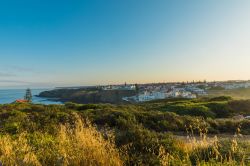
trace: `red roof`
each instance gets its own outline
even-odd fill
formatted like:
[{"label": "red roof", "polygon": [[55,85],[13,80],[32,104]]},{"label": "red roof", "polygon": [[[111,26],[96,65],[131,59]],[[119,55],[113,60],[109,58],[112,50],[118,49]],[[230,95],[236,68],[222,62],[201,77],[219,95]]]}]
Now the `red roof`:
[{"label": "red roof", "polygon": [[27,103],[29,101],[22,99],[18,99],[14,102],[21,103]]}]

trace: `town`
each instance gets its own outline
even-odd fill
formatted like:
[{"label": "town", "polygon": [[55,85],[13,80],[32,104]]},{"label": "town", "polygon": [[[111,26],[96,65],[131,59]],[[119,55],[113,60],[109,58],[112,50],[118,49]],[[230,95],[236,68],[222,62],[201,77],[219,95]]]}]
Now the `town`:
[{"label": "town", "polygon": [[218,81],[208,82],[205,80],[203,81],[181,82],[167,83],[163,83],[141,84],[128,84],[126,83],[122,85],[112,85],[102,86],[101,88],[104,90],[132,90],[137,92],[137,95],[128,97],[123,97],[123,101],[142,102],[154,100],[170,98],[182,98],[193,99],[198,97],[205,96],[207,95],[209,90],[227,90],[245,88],[249,88],[250,86],[250,81]]}]

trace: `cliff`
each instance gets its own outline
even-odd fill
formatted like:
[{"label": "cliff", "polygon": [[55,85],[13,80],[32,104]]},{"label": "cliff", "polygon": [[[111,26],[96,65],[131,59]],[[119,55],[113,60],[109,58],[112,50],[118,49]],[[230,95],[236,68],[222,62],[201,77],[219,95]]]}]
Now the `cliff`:
[{"label": "cliff", "polygon": [[56,89],[54,90],[41,92],[38,96],[41,97],[50,98],[51,100],[55,100],[65,102],[72,102],[85,104],[88,103],[122,103],[126,102],[122,100],[123,97],[127,97],[136,95],[136,91],[128,90],[103,90],[95,88],[85,89],[87,88],[80,88],[78,89]]}]

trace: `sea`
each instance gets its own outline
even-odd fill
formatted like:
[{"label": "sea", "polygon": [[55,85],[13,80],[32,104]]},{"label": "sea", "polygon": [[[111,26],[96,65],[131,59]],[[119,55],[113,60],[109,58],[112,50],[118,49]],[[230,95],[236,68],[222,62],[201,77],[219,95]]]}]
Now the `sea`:
[{"label": "sea", "polygon": [[[26,92],[26,89],[0,89],[0,104],[6,104],[11,103],[18,99],[23,99]],[[31,89],[32,95],[32,103],[39,104],[47,104],[45,105],[54,104],[63,104],[60,102],[51,100],[47,98],[43,98],[35,96],[44,91],[50,90],[52,89]]]}]

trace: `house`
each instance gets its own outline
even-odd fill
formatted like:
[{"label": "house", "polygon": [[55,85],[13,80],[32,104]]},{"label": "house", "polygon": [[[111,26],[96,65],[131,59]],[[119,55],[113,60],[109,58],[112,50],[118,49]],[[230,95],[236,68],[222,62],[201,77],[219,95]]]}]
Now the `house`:
[{"label": "house", "polygon": [[102,87],[103,90],[136,90],[136,86],[134,85],[129,85],[125,84],[127,85],[110,85]]},{"label": "house", "polygon": [[14,102],[17,103],[28,103],[28,100],[20,99],[18,99]]},{"label": "house", "polygon": [[250,116],[246,116],[245,119],[249,119],[250,121]]},{"label": "house", "polygon": [[232,118],[235,120],[243,120],[244,118],[244,116],[242,115],[237,115]]}]

